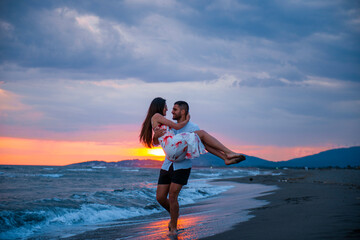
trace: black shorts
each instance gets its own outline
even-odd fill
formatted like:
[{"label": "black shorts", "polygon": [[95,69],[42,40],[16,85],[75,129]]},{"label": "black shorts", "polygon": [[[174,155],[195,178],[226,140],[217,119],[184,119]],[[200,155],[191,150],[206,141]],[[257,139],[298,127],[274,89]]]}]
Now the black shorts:
[{"label": "black shorts", "polygon": [[168,171],[161,169],[158,181],[158,184],[165,184],[176,183],[182,185],[187,185],[188,180],[190,175],[191,169],[192,168],[185,169],[181,169],[174,171],[173,169],[173,165],[172,163]]}]

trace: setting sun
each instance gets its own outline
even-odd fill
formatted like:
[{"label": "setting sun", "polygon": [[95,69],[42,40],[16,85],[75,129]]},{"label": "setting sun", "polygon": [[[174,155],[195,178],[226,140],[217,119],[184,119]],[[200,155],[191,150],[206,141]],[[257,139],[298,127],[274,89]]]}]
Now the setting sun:
[{"label": "setting sun", "polygon": [[114,144],[103,144],[98,142],[78,141],[61,141],[34,139],[0,137],[0,164],[9,164],[22,165],[26,164],[35,165],[65,165],[77,162],[94,160],[113,161],[118,161],[132,159],[137,159],[141,160],[148,159],[163,161],[165,156],[165,155],[161,147],[153,148],[151,149],[143,147],[139,148],[137,143],[129,142],[127,145],[121,142]]},{"label": "setting sun", "polygon": [[162,148],[160,147],[157,148],[149,149],[148,150],[149,155],[152,155],[160,157],[160,156],[163,157],[165,156],[165,154]]},{"label": "setting sun", "polygon": [[161,147],[157,147],[149,149],[150,148],[141,147],[143,148],[135,148],[129,151],[129,153],[139,159],[147,159],[158,160],[163,161],[165,156],[164,152]]}]

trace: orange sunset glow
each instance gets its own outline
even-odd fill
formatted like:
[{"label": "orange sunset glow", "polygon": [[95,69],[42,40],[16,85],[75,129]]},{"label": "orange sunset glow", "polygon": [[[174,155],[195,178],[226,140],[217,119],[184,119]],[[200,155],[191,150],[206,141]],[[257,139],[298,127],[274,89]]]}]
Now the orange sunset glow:
[{"label": "orange sunset glow", "polygon": [[142,159],[164,160],[164,153],[161,148],[155,148],[151,149],[145,148],[138,144],[124,147],[119,144],[114,143],[110,144],[105,144],[96,142],[76,141],[78,142],[64,141],[43,140],[33,139],[24,139],[0,137],[0,164],[15,165],[65,165],[78,162],[94,160],[115,161],[134,159],[144,160]]},{"label": "orange sunset glow", "polygon": [[[130,142],[126,144],[119,142],[108,143],[88,141],[69,141],[15,138],[0,137],[0,164],[9,165],[64,165],[86,161],[96,160],[111,161],[116,161],[136,159],[142,160],[149,159],[163,161],[165,156],[164,152],[161,147],[157,147],[149,149],[136,142]],[[293,158],[316,153],[330,149],[332,147],[287,147],[265,146],[243,146],[232,148],[235,150],[253,156],[257,156],[266,159],[275,161],[282,160],[287,160]]]}]

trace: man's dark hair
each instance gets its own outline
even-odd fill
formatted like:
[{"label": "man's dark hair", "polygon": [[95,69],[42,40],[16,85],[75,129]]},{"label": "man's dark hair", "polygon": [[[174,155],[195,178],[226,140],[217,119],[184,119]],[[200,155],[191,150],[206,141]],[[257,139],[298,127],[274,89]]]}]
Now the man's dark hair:
[{"label": "man's dark hair", "polygon": [[189,111],[189,106],[187,102],[183,101],[178,101],[174,103],[174,105],[178,105],[179,106],[181,110],[185,110],[185,115],[186,117]]}]

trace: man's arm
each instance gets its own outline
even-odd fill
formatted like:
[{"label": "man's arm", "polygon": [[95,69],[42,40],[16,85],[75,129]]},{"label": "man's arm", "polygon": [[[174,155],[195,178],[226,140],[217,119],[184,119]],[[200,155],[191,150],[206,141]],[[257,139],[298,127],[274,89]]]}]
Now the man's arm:
[{"label": "man's arm", "polygon": [[189,131],[192,132],[194,132],[200,130],[199,126],[196,124],[192,122],[187,123],[190,124],[191,124],[190,127]]},{"label": "man's arm", "polygon": [[179,122],[176,123],[168,119],[167,119],[162,115],[158,113],[156,113],[152,118],[152,120],[155,125],[156,126],[160,124],[168,126],[176,130],[178,130],[182,128],[188,123],[190,119],[190,115],[188,114],[185,121]]},{"label": "man's arm", "polygon": [[157,127],[154,129],[153,144],[154,146],[158,146],[159,144],[158,138],[162,136],[166,133],[166,130],[165,129],[161,129]]}]

